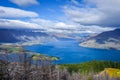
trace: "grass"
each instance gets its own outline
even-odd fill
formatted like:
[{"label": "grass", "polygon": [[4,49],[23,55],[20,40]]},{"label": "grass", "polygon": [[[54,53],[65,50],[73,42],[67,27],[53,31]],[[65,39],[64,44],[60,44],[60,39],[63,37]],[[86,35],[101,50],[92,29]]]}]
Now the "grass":
[{"label": "grass", "polygon": [[9,53],[20,53],[25,50],[20,46],[16,46],[8,45],[2,45],[1,47],[0,45],[0,49],[4,51],[5,53],[7,51]]},{"label": "grass", "polygon": [[33,56],[32,54],[32,59],[35,60],[53,60],[51,61],[59,60],[59,58],[54,56],[48,56],[40,54],[34,54]]},{"label": "grass", "polygon": [[32,59],[35,60],[49,60],[54,61],[59,60],[59,58],[54,56],[49,56],[41,54],[28,51],[24,50],[25,49],[21,46],[9,45],[0,45],[0,49],[2,52],[15,54],[17,53],[21,53],[25,52],[28,53],[32,53]]},{"label": "grass", "polygon": [[[115,68],[120,69],[120,62],[104,61],[89,61],[91,62],[86,62],[79,64],[64,64],[60,65],[61,70],[62,69],[66,68],[70,73],[74,72],[87,73],[88,73],[92,71],[96,73],[98,73],[102,71],[106,68]],[[118,71],[118,73],[119,73],[119,72]]]},{"label": "grass", "polygon": [[114,78],[119,77],[120,79],[120,69],[112,68],[105,68],[104,72],[105,71],[110,77],[116,77]]}]

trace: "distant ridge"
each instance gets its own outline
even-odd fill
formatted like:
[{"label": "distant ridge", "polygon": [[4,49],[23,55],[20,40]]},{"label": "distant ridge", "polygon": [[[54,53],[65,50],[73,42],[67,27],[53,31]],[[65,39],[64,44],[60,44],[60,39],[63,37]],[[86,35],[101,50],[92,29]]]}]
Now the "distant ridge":
[{"label": "distant ridge", "polygon": [[101,42],[99,41],[103,42],[109,39],[109,38],[113,38],[119,40],[120,40],[120,29],[115,29],[115,30],[103,32],[104,33],[98,34],[98,35],[91,38],[92,39],[96,39],[97,42]]},{"label": "distant ridge", "polygon": [[24,43],[28,45],[31,44],[39,44],[45,42],[53,41],[62,40],[73,40],[74,38],[68,35],[62,34],[55,34],[51,33],[53,34],[43,31],[45,30],[35,29],[8,29],[0,28],[0,43],[21,43],[19,44]]},{"label": "distant ridge", "polygon": [[40,37],[48,37],[49,35],[43,32],[37,32],[36,30],[28,29],[0,29],[0,43],[11,43],[22,42],[36,40],[36,39],[39,40],[42,38]]},{"label": "distant ridge", "polygon": [[80,46],[92,48],[106,49],[115,49],[120,50],[120,29],[114,29],[116,30],[108,31],[104,32],[97,35],[88,39],[88,40],[80,44]]}]

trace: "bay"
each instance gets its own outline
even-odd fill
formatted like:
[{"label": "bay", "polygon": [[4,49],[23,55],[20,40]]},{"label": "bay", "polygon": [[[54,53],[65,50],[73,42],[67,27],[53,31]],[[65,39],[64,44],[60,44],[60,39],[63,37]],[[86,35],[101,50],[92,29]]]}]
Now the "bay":
[{"label": "bay", "polygon": [[34,52],[39,52],[37,53],[45,54],[49,56],[55,56],[60,58],[60,60],[56,61],[55,62],[55,63],[60,64],[65,64],[78,63],[90,61],[94,60],[98,60],[113,61],[120,62],[120,51],[118,50],[107,50],[99,49],[85,48],[78,45],[80,43],[74,40],[61,40],[59,41],[48,42],[46,43],[41,45],[41,44],[29,46],[27,46],[23,47],[27,50]]}]

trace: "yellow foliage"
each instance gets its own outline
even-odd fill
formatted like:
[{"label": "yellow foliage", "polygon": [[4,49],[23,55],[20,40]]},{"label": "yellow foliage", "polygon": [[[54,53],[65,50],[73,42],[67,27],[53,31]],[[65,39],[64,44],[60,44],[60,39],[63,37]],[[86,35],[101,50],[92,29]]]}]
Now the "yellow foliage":
[{"label": "yellow foliage", "polygon": [[120,69],[110,68],[105,68],[105,72],[111,77],[119,77],[120,79]]}]

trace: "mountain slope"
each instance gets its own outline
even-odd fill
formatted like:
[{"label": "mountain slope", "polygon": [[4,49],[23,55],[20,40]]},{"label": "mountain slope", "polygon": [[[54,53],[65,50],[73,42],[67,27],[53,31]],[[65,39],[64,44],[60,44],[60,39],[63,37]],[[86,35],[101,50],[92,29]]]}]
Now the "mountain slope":
[{"label": "mountain slope", "polygon": [[115,49],[120,50],[120,29],[116,29],[112,31],[107,31],[102,33],[90,38],[84,42],[80,44],[80,46],[92,48],[106,49]]},{"label": "mountain slope", "polygon": [[49,37],[49,35],[48,34],[43,32],[39,30],[25,29],[0,29],[0,43],[12,43],[23,42],[38,41],[40,42],[48,39]]}]

